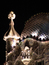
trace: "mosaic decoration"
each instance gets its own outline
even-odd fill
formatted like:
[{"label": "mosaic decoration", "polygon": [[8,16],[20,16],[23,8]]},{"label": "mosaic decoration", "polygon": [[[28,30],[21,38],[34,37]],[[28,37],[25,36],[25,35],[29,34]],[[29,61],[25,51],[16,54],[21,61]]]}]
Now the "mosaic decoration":
[{"label": "mosaic decoration", "polygon": [[4,65],[49,65],[49,13],[40,13],[36,15],[32,16],[29,20],[28,19],[23,30],[21,34],[21,36],[16,32],[14,28],[14,24],[13,19],[15,19],[16,16],[13,11],[11,11],[8,16],[9,19],[11,19],[10,25],[9,23],[10,28],[5,34],[3,39],[4,39],[5,42],[6,40],[6,59]]},{"label": "mosaic decoration", "polygon": [[[40,13],[40,14],[31,17],[29,20],[26,22],[25,26],[21,34],[21,37],[23,38],[23,35],[24,37],[29,36],[30,34],[32,34],[32,36],[39,36],[39,38],[41,38],[42,41],[44,39],[44,35],[46,36],[46,38],[48,38],[49,39],[49,13],[46,14],[46,13]],[[45,34],[43,35],[43,34]]]}]

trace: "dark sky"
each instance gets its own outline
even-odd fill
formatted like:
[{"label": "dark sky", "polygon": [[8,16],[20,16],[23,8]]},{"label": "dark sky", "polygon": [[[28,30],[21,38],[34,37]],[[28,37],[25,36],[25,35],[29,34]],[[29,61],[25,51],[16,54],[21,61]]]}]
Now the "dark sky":
[{"label": "dark sky", "polygon": [[25,21],[26,21],[32,16],[35,14],[42,12],[49,12],[49,3],[48,2],[44,2],[40,1],[37,2],[34,0],[34,3],[32,0],[32,2],[28,0],[29,1],[25,0],[21,1],[22,0],[14,1],[15,0],[9,1],[5,1],[5,0],[2,2],[0,2],[1,3],[0,8],[0,39],[1,43],[0,43],[1,45],[0,50],[1,48],[1,53],[0,57],[2,54],[2,60],[4,62],[5,62],[5,58],[4,59],[3,57],[5,57],[5,50],[4,51],[5,47],[5,43],[6,44],[4,40],[3,42],[3,37],[5,33],[8,29],[9,28],[9,24],[10,20],[8,19],[8,15],[10,11],[14,11],[14,12],[16,15],[16,19],[14,21],[15,25],[15,29],[20,35],[24,27]]}]

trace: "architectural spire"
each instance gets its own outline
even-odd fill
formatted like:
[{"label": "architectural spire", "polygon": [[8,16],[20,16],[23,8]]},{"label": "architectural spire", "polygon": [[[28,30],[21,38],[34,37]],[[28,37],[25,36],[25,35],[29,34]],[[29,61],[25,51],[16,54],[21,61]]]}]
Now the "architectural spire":
[{"label": "architectural spire", "polygon": [[6,41],[6,39],[11,38],[19,39],[20,37],[20,35],[15,31],[14,27],[14,23],[13,18],[14,20],[16,16],[13,11],[11,11],[8,16],[8,19],[11,19],[11,21],[9,25],[10,28],[9,29],[5,34],[3,39]]}]

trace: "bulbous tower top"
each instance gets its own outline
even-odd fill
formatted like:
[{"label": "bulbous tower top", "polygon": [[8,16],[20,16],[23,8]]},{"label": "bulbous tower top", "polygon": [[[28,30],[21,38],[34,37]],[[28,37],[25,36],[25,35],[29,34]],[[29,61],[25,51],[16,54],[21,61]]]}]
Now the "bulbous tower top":
[{"label": "bulbous tower top", "polygon": [[14,27],[14,23],[13,18],[14,20],[16,16],[13,11],[11,11],[8,16],[8,19],[11,19],[11,21],[9,25],[9,29],[5,34],[3,40],[5,40],[5,42],[8,38],[12,38],[19,39],[20,37],[20,35],[15,31]]}]

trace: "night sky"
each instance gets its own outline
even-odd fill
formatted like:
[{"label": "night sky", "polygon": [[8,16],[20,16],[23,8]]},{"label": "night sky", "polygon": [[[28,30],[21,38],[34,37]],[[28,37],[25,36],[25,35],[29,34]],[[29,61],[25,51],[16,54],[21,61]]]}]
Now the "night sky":
[{"label": "night sky", "polygon": [[15,26],[14,26],[16,31],[17,31],[20,35],[24,27],[25,21],[26,21],[32,16],[35,14],[42,12],[46,12],[44,13],[49,12],[49,3],[47,2],[40,2],[42,1],[36,2],[37,1],[33,2],[32,0],[32,2],[28,0],[29,1],[25,0],[27,1],[23,0],[23,1],[20,0],[16,1],[12,0],[13,1],[6,1],[0,2],[1,3],[0,8],[0,42],[1,40],[0,45],[1,45],[0,48],[1,52],[0,50],[1,54],[0,56],[2,56],[2,58],[1,58],[4,64],[5,60],[5,44],[6,44],[4,40],[3,41],[3,37],[6,32],[9,28],[9,24],[10,20],[8,19],[8,15],[10,11],[14,11],[15,15],[16,13],[16,18],[14,20]]}]

